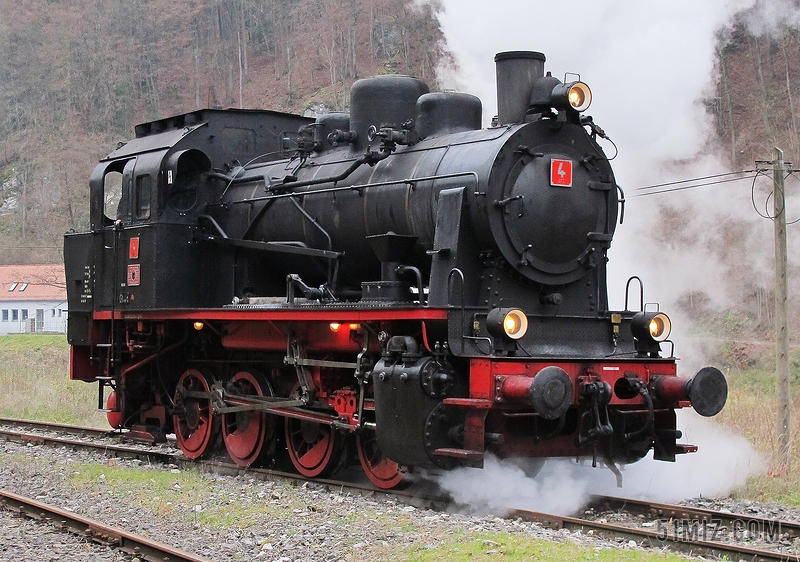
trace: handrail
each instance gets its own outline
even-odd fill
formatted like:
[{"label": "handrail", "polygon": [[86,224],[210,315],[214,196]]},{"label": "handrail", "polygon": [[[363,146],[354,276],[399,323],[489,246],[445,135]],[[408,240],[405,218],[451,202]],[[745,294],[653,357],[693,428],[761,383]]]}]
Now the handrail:
[{"label": "handrail", "polygon": [[471,171],[421,177],[390,180],[350,186],[336,187],[324,189],[308,191],[274,194],[261,197],[238,200],[229,202],[231,204],[239,204],[273,200],[291,197],[301,197],[354,190],[356,191],[374,187],[382,187],[390,185],[404,184],[414,184],[420,182],[454,178],[468,176],[473,176],[476,186],[479,182],[479,178],[477,172]]}]

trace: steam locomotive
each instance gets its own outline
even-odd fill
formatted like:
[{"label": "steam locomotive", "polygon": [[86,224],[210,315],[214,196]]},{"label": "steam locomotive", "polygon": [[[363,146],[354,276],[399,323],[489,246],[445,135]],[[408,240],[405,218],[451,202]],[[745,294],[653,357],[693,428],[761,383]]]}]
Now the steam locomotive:
[{"label": "steam locomotive", "polygon": [[672,326],[667,315],[644,301],[641,281],[633,278],[626,289],[639,310],[608,310],[606,279],[607,253],[625,200],[597,138],[606,135],[585,113],[592,92],[582,81],[564,82],[544,72],[544,54],[525,51],[496,54],[498,113],[490,128],[481,128],[481,100],[465,93],[431,92],[425,83],[409,76],[383,75],[356,81],[351,90],[350,113],[330,113],[314,119],[271,111],[205,109],[136,126],[136,138],[120,145],[97,165],[90,179],[90,231],[66,234],[64,249],[68,294],[71,379],[98,383],[98,405],[114,428],[125,428],[132,437],[158,440],[173,432],[186,458],[209,457],[222,444],[233,462],[246,467],[287,457],[298,472],[310,477],[322,477],[348,462],[359,463],[369,480],[382,489],[398,486],[413,467],[481,466],[487,453],[534,464],[545,457],[590,457],[612,468],[641,459],[652,449],[655,459],[670,461],[697,448],[681,442],[674,410],[690,406],[705,417],[719,413],[727,398],[727,384],[720,370],[708,366],[690,378],[677,377],[674,347],[662,354]]}]

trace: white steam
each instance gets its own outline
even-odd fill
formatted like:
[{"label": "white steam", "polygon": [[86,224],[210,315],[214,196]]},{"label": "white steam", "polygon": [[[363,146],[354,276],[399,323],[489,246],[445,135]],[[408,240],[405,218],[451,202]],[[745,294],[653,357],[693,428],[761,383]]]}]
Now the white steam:
[{"label": "white steam", "polygon": [[698,452],[679,456],[675,463],[654,461],[651,456],[622,468],[623,488],[617,488],[615,475],[601,464],[596,468],[591,468],[591,459],[579,463],[566,459],[550,459],[535,478],[529,478],[515,464],[492,457],[487,458],[483,469],[458,469],[440,476],[439,483],[459,503],[478,513],[491,513],[501,515],[510,508],[525,509],[563,515],[573,514],[588,502],[591,495],[605,495],[670,502],[698,496],[714,497],[725,494],[735,487],[744,484],[748,476],[763,470],[763,462],[745,439],[691,412],[679,412],[679,424],[685,433],[681,442],[700,446]]},{"label": "white steam", "polygon": [[749,11],[745,19],[749,31],[755,35],[762,35],[777,36],[781,27],[800,28],[800,8],[795,0],[756,0],[753,9]]},{"label": "white steam", "polygon": [[[545,68],[563,80],[566,72],[577,73],[592,88],[593,102],[589,112],[620,148],[613,164],[616,180],[628,195],[624,225],[618,227],[609,256],[609,295],[611,308],[623,308],[625,281],[635,274],[644,280],[646,303],[658,299],[662,309],[674,314],[677,299],[689,290],[705,292],[712,299],[711,306],[723,309],[740,298],[728,275],[733,267],[753,272],[754,285],[771,287],[772,222],[758,217],[752,207],[749,181],[637,198],[635,188],[731,171],[713,143],[714,125],[702,101],[714,95],[716,35],[740,11],[747,10],[744,21],[750,32],[761,35],[773,34],[782,26],[800,26],[800,9],[793,0],[681,0],[658,2],[575,0],[567,10],[553,10],[553,3],[542,0],[502,0],[493,3],[474,0],[443,0],[444,12],[439,18],[458,69],[441,75],[446,87],[477,94],[483,101],[485,124],[496,112],[494,53],[517,50],[539,50],[547,56]],[[689,496],[723,494],[761,466],[747,440],[726,433],[724,429],[695,416],[684,429],[689,442],[699,445],[699,453],[681,456],[675,464],[645,460],[625,469],[623,492],[632,496],[674,500]],[[567,513],[577,508],[589,493],[616,492],[614,475],[608,470],[590,470],[566,461],[550,461],[536,479],[527,479],[519,468],[489,458],[485,471],[463,470],[446,475],[441,483],[463,502],[493,510],[508,505]],[[688,377],[705,364],[706,351],[688,341],[686,322],[673,317],[676,353],[685,357],[678,374]],[[682,240],[657,237],[655,220],[666,207],[673,207]],[[748,256],[743,264],[723,254],[723,239],[741,238],[735,259]],[[607,154],[614,155],[614,147],[601,140]],[[631,310],[639,307],[637,288]]]}]

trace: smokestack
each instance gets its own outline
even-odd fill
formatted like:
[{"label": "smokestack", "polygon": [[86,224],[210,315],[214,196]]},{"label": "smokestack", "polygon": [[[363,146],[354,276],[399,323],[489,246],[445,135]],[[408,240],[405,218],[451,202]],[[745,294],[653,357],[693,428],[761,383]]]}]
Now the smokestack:
[{"label": "smokestack", "polygon": [[544,63],[546,59],[544,53],[529,51],[511,51],[498,53],[495,57],[498,107],[498,124],[521,123],[529,107],[534,83],[540,78],[544,76]]}]

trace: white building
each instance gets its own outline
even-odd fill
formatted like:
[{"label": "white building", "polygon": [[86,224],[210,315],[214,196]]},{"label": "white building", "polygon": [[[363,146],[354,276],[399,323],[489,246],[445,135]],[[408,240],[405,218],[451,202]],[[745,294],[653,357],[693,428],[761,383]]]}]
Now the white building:
[{"label": "white building", "polygon": [[0,266],[0,335],[12,333],[47,332],[66,332],[67,311],[64,264],[46,264],[44,265],[10,265]]}]

